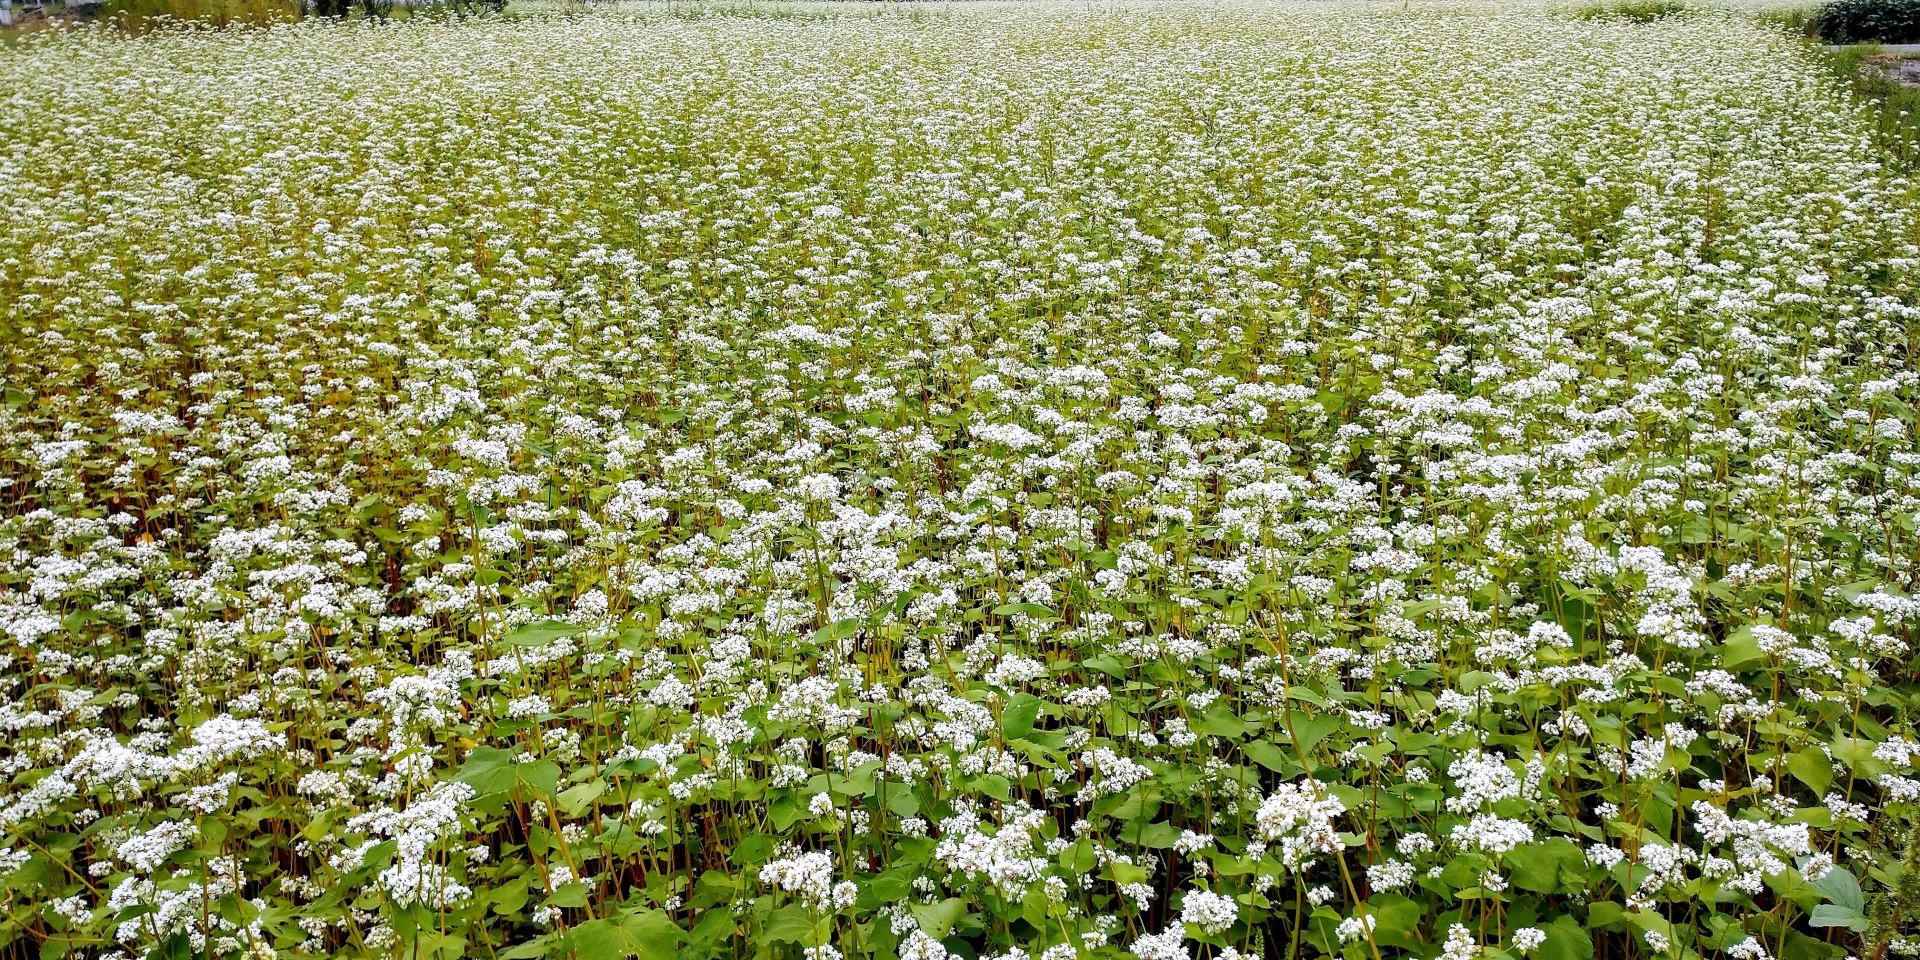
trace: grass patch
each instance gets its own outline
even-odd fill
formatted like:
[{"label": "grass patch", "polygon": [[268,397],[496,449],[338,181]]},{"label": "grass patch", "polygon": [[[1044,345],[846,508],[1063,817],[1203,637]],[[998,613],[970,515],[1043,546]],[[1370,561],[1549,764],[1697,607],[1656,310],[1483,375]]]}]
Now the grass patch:
[{"label": "grass patch", "polygon": [[1620,19],[1642,23],[1648,23],[1680,16],[1690,12],[1691,8],[1680,0],[1602,0],[1602,2],[1585,3],[1575,9],[1575,16],[1580,19],[1594,20],[1603,19]]},{"label": "grass patch", "polygon": [[1857,100],[1868,108],[1873,136],[1890,158],[1904,172],[1920,167],[1920,89],[1893,80],[1876,65],[1875,59],[1886,56],[1878,45],[1862,44],[1833,49],[1823,47],[1818,50],[1818,57],[1849,89]]},{"label": "grass patch", "polygon": [[1820,7],[1809,5],[1793,5],[1774,8],[1769,8],[1758,11],[1753,14],[1754,19],[1764,24],[1772,25],[1786,32],[1810,38],[1818,37],[1816,25]]},{"label": "grass patch", "polygon": [[1831,53],[1837,68],[1848,70],[1851,87],[1857,96],[1871,108],[1875,136],[1906,170],[1920,166],[1920,89],[1897,82],[1867,65],[1868,53],[1855,49]]},{"label": "grass patch", "polygon": [[242,26],[262,26],[301,19],[302,11],[299,0],[107,0],[98,9],[98,16],[126,29],[139,32],[177,24],[189,24],[217,27]]}]

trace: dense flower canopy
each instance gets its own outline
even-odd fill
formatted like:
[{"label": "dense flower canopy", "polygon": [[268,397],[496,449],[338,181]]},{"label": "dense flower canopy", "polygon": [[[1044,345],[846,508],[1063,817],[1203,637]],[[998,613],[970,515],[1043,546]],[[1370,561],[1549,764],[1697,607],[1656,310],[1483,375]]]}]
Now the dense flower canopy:
[{"label": "dense flower canopy", "polygon": [[0,936],[45,955],[960,958],[1387,956],[1835,958],[1903,953],[1920,867],[1912,637],[1920,576],[1913,187],[1879,162],[1857,106],[1797,42],[1727,12],[1636,24],[1524,5],[1164,3],[741,8],[122,37],[82,28],[0,48]]}]

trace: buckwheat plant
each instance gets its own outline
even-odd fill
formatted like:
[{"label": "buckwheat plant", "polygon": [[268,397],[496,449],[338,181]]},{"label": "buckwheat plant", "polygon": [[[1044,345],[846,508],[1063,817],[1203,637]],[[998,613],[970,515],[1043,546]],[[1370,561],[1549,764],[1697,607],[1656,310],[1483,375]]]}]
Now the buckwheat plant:
[{"label": "buckwheat plant", "polygon": [[0,48],[0,947],[9,956],[1026,960],[1295,958],[1877,960],[1920,953],[1920,785],[1914,630],[1920,620],[1919,225],[1912,184],[1877,156],[1867,114],[1798,41],[1710,8],[1645,24],[1521,3],[1124,3],[617,9],[505,21],[290,25],[255,31],[49,29]]}]

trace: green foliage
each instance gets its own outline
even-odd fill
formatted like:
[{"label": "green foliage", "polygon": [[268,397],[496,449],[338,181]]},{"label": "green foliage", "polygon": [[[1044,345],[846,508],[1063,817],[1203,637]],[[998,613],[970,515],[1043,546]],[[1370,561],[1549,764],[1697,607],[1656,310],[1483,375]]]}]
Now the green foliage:
[{"label": "green foliage", "polygon": [[1820,6],[1811,24],[1815,33],[1826,42],[1836,44],[1888,43],[1920,43],[1920,0],[1828,0]]}]

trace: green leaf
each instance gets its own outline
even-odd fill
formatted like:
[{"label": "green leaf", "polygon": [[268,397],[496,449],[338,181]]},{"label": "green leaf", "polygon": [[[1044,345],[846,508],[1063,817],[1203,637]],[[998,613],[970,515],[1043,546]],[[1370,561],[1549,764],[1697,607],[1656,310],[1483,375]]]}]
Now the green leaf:
[{"label": "green leaf", "polygon": [[40,942],[40,960],[60,960],[61,956],[67,956],[67,952],[73,949],[73,941],[67,937],[49,937]]},{"label": "green leaf", "polygon": [[788,905],[773,912],[768,918],[762,938],[770,942],[789,942],[812,946],[814,935],[810,916],[806,910],[798,905]]},{"label": "green leaf", "polygon": [[1562,603],[1561,625],[1576,642],[1584,638],[1587,623],[1592,619],[1593,608],[1591,604],[1569,592]]},{"label": "green leaf", "polygon": [[622,925],[628,947],[642,960],[674,960],[682,934],[678,925],[666,914],[657,910],[644,910],[628,914],[623,918]]},{"label": "green leaf", "polygon": [[1847,764],[1859,777],[1871,777],[1888,771],[1886,763],[1874,757],[1873,752],[1878,745],[1872,740],[1842,736],[1836,739],[1830,746],[1832,758]]},{"label": "green leaf", "polygon": [[[1824,899],[1822,892],[1805,881],[1804,877],[1796,870],[1784,870],[1777,873],[1765,875],[1764,880],[1766,886],[1780,896],[1800,904],[1802,908],[1810,910],[1812,906]],[[1821,813],[1825,813],[1824,808],[1820,808]]]},{"label": "green leaf", "polygon": [[1300,701],[1322,709],[1328,709],[1330,705],[1326,698],[1308,687],[1295,685],[1287,688],[1286,695],[1288,699]]},{"label": "green leaf", "polygon": [[849,618],[840,620],[816,630],[812,637],[812,642],[822,645],[830,645],[858,634],[863,627],[862,620]]},{"label": "green leaf", "polygon": [[596,919],[581,924],[573,928],[566,939],[574,954],[576,960],[626,960],[627,954],[626,945],[618,925],[612,919]]},{"label": "green leaf", "polygon": [[705,910],[689,935],[690,944],[695,947],[708,946],[718,944],[735,936],[739,928],[730,910]]},{"label": "green leaf", "polygon": [[1390,894],[1380,894],[1369,901],[1368,911],[1375,921],[1373,939],[1378,946],[1410,950],[1421,946],[1420,929],[1425,911],[1419,903],[1406,897]]},{"label": "green leaf", "polygon": [[919,811],[919,803],[910,786],[902,784],[892,784],[886,791],[886,806],[888,810],[903,818],[915,816]]},{"label": "green leaf", "polygon": [[[1297,748],[1302,753],[1308,753],[1318,744],[1339,729],[1345,722],[1343,718],[1327,715],[1309,717],[1301,713],[1290,711],[1291,735],[1297,738]],[[1288,720],[1276,721],[1276,725],[1283,734],[1289,730]]]},{"label": "green leaf", "polygon": [[931,937],[938,939],[944,938],[960,918],[966,914],[966,903],[962,898],[953,897],[931,904],[914,904],[910,909],[921,930]]},{"label": "green leaf", "polygon": [[554,944],[549,937],[543,937],[519,945],[504,951],[498,954],[499,960],[539,960],[548,956]]},{"label": "green leaf", "polygon": [[1788,930],[1786,938],[1779,955],[1781,960],[1830,960],[1846,955],[1847,951],[1841,947],[1821,941],[1795,930]]},{"label": "green leaf", "polygon": [[535,792],[542,795],[551,795],[557,785],[560,772],[558,766],[551,761],[540,761],[532,763],[515,763],[515,767],[520,783],[530,788]]},{"label": "green leaf", "polygon": [[368,875],[385,869],[397,852],[397,841],[387,840],[368,848],[362,855],[362,866],[355,872]]},{"label": "green leaf", "polygon": [[556,907],[577,908],[586,906],[588,901],[588,889],[585,883],[573,882],[562,885],[554,890],[545,901],[547,905]]},{"label": "green leaf", "polygon": [[1732,632],[1721,648],[1721,668],[1732,670],[1751,663],[1766,661],[1766,655],[1752,635],[1750,627],[1743,626]]},{"label": "green leaf", "polygon": [[1624,926],[1627,915],[1625,910],[1620,904],[1610,901],[1600,901],[1589,905],[1586,924],[1587,929],[1603,930],[1608,929],[1618,929]]},{"label": "green leaf", "polygon": [[1833,779],[1832,764],[1826,755],[1816,748],[1810,747],[1785,757],[1785,766],[1792,775],[1810,788],[1816,797],[1824,796]]},{"label": "green leaf", "polygon": [[556,798],[559,808],[570,817],[576,817],[607,790],[607,784],[602,780],[596,779],[575,786],[561,792]]},{"label": "green leaf", "polygon": [[493,889],[488,895],[494,906],[495,911],[503,915],[513,915],[523,908],[529,897],[528,878],[523,876]]},{"label": "green leaf", "polygon": [[1000,605],[991,611],[996,616],[1007,617],[1015,615],[1024,615],[1031,619],[1038,620],[1059,620],[1058,614],[1049,608],[1039,604],[1021,602]]},{"label": "green leaf", "polygon": [[1251,759],[1260,765],[1276,772],[1284,773],[1298,767],[1298,762],[1292,754],[1267,741],[1255,741],[1241,745],[1241,750]]},{"label": "green leaf", "polygon": [[1164,822],[1149,823],[1144,821],[1133,821],[1120,831],[1121,839],[1131,843],[1136,843],[1150,849],[1170,849],[1181,835],[1181,830],[1172,824]]},{"label": "green leaf", "polygon": [[526,647],[541,646],[560,638],[577,635],[585,632],[587,627],[555,620],[542,620],[517,627],[504,636],[503,641],[509,645]]},{"label": "green leaf", "polygon": [[1045,893],[1038,889],[1029,889],[1021,901],[1021,917],[1036,929],[1045,929],[1048,925],[1051,902]]},{"label": "green leaf", "polygon": [[1858,910],[1833,904],[1820,904],[1811,911],[1808,922],[1812,927],[1843,927],[1858,933],[1866,933],[1871,921]]},{"label": "green leaf", "polygon": [[1194,732],[1231,739],[1237,739],[1255,728],[1250,724],[1233,714],[1232,710],[1224,703],[1217,703],[1203,715],[1193,721],[1190,727]]},{"label": "green leaf", "polygon": [[1119,820],[1151,819],[1158,811],[1160,804],[1157,792],[1150,786],[1134,785],[1121,794],[1104,797],[1094,805],[1093,812],[1107,814]]},{"label": "green leaf", "polygon": [[1059,862],[1061,866],[1076,873],[1085,873],[1091,871],[1097,863],[1097,856],[1090,841],[1084,838],[1078,840],[1059,853]]},{"label": "green leaf", "polygon": [[1008,739],[1022,739],[1032,733],[1042,704],[1040,699],[1030,694],[1023,693],[1011,697],[1002,712],[1002,725],[1003,735]]},{"label": "green leaf", "polygon": [[445,960],[462,960],[466,955],[469,944],[465,936],[457,934],[445,934],[423,930],[415,934],[411,942],[409,953],[416,960],[433,960],[433,958],[445,958]]},{"label": "green leaf", "polygon": [[774,847],[774,840],[766,834],[754,834],[739,842],[728,855],[728,861],[737,866],[745,866],[762,863],[771,858]]},{"label": "green leaf", "polygon": [[1542,843],[1522,847],[1504,861],[1511,867],[1511,882],[1520,888],[1546,894],[1573,892],[1585,886],[1585,855],[1577,845],[1562,837],[1553,837]]},{"label": "green leaf", "polygon": [[920,872],[914,867],[896,867],[872,878],[868,885],[880,903],[889,903],[906,898],[912,894],[911,882]]},{"label": "green leaf", "polygon": [[993,774],[986,774],[973,779],[974,786],[987,796],[1002,802],[1007,802],[1011,800],[1011,795],[1012,784],[1007,778]]},{"label": "green leaf", "polygon": [[1810,885],[1821,893],[1834,904],[1858,913],[1864,913],[1866,906],[1866,898],[1857,880],[1851,872],[1845,868],[1835,867],[1830,869],[1816,881],[1810,881]]},{"label": "green leaf", "polygon": [[655,910],[643,910],[612,917],[588,921],[573,928],[567,939],[578,960],[624,960],[635,955],[643,960],[673,960],[682,934],[679,929],[665,914]]},{"label": "green leaf", "polygon": [[1590,960],[1594,954],[1592,935],[1570,916],[1560,915],[1552,923],[1541,926],[1546,938],[1534,955],[1534,960]]},{"label": "green leaf", "polygon": [[701,872],[695,884],[694,894],[687,903],[688,908],[698,909],[730,901],[739,893],[738,881],[719,870],[709,869]]}]

